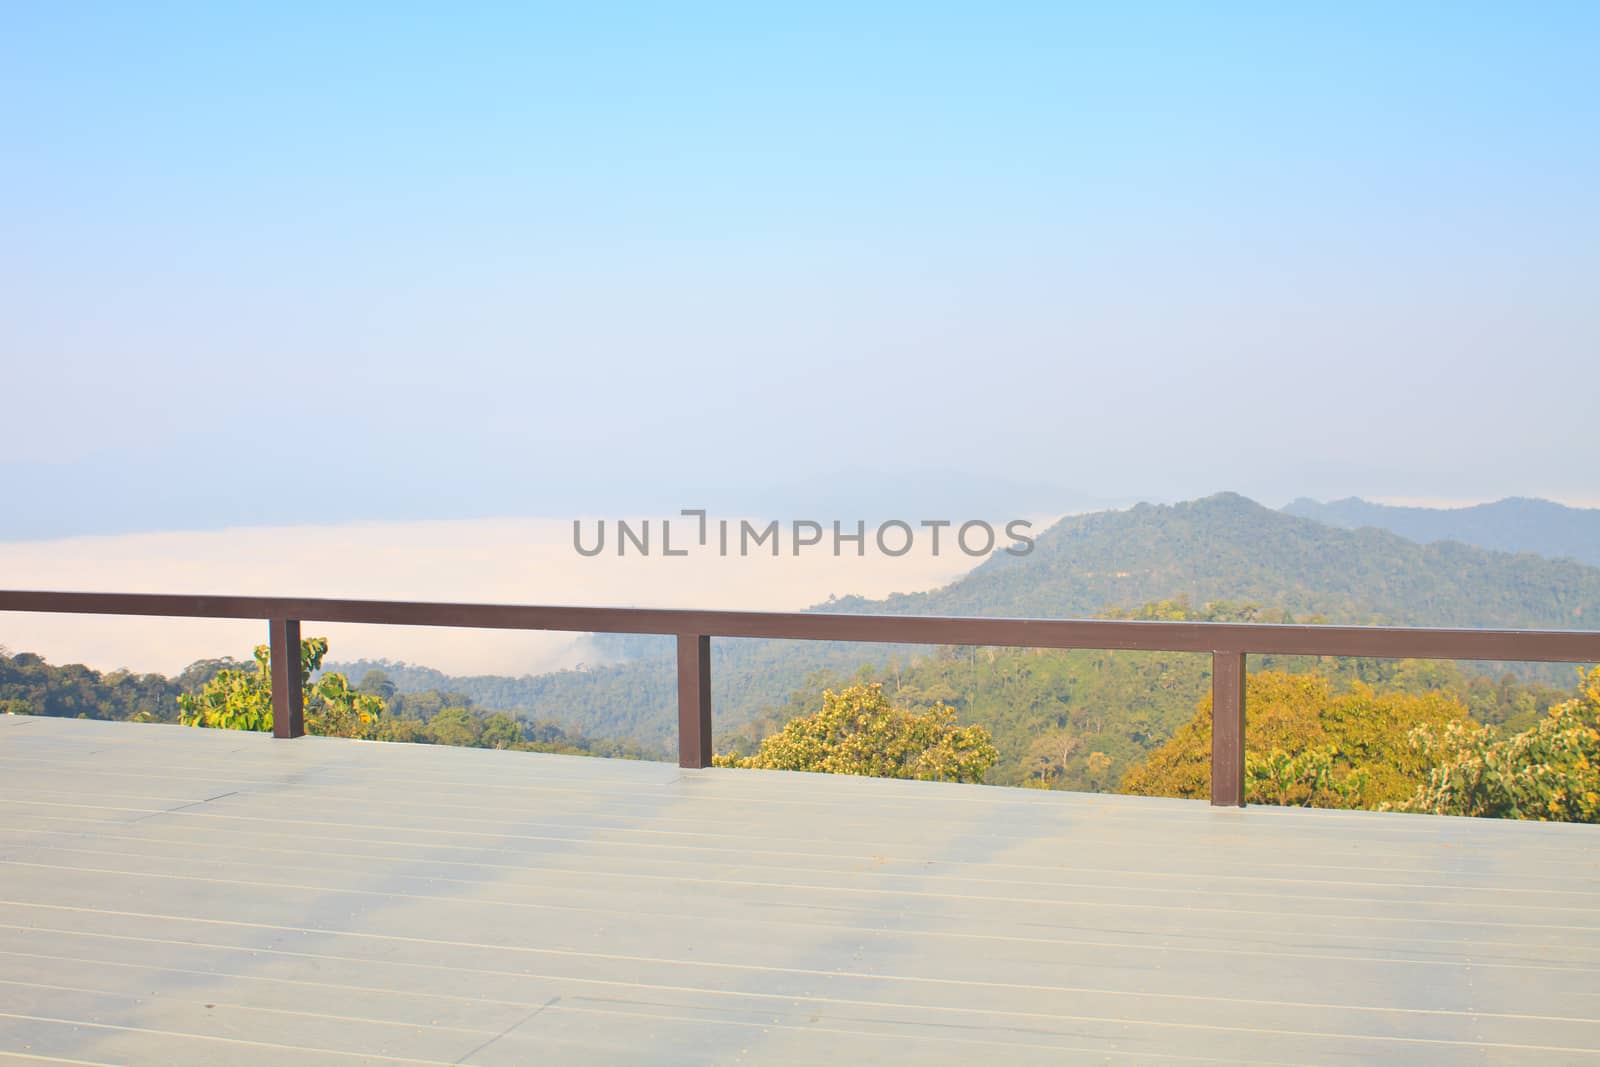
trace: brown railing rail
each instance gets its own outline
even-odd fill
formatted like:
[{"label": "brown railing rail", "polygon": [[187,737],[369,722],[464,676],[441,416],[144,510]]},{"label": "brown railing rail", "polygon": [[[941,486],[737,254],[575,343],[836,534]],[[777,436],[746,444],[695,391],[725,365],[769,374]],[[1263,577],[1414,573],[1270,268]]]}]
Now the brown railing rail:
[{"label": "brown railing rail", "polygon": [[1426,628],[826,614],[513,605],[267,597],[0,591],[0,611],[264,620],[269,622],[275,737],[290,738],[304,735],[302,694],[288,672],[298,664],[301,621],[344,623],[673,635],[677,637],[680,766],[697,769],[711,763],[710,642],[711,637],[788,639],[910,644],[1102,649],[1205,653],[1213,657],[1212,804],[1242,807],[1244,796],[1245,671],[1248,654],[1330,655],[1355,657],[1600,663],[1600,632]]}]

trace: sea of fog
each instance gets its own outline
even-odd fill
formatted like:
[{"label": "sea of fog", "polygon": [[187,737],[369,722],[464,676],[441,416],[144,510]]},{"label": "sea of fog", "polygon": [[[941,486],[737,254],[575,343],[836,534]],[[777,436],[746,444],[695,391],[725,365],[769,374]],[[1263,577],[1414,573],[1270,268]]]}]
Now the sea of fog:
[{"label": "sea of fog", "polygon": [[[588,559],[574,551],[572,520],[520,519],[374,523],[149,533],[0,544],[0,588],[329,597],[794,611],[847,593],[874,597],[939,587],[971,569],[978,561],[942,542],[938,555],[924,536],[903,556],[886,556],[868,537],[864,556],[819,550],[724,556],[702,548],[684,557],[634,554],[619,558],[613,549]],[[258,622],[32,615],[0,612],[0,644],[14,652],[37,652],[53,663],[174,673],[196,659],[225,655],[247,658],[253,646],[266,640],[266,625]],[[582,635],[309,623],[305,633],[329,636],[331,660],[387,657],[459,674],[536,672],[574,666],[595,655]],[[585,543],[593,544],[594,520],[584,521]],[[1035,519],[1035,534],[1050,520]]]}]

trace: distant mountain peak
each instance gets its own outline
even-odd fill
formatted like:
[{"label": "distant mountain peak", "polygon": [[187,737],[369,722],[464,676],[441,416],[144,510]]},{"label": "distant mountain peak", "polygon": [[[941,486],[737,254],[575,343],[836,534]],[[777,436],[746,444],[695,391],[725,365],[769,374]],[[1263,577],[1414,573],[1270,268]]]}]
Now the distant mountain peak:
[{"label": "distant mountain peak", "polygon": [[1235,491],[1222,491],[1178,505],[1197,509],[1233,512],[1244,511],[1271,511],[1256,501]]},{"label": "distant mountain peak", "polygon": [[1284,507],[1282,512],[1345,529],[1376,527],[1422,544],[1451,541],[1507,552],[1526,552],[1553,558],[1568,558],[1600,567],[1600,510],[1575,508],[1541,498],[1509,497],[1494,502],[1454,508],[1383,505],[1355,497],[1325,503],[1300,497]]}]

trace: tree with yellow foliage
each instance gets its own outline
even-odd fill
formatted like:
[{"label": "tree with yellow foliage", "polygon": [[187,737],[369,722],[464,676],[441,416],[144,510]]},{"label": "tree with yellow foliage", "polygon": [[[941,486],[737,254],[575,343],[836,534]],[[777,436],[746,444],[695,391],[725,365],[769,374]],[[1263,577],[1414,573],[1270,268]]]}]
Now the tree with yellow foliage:
[{"label": "tree with yellow foliage", "polygon": [[[1249,803],[1303,806],[1362,808],[1409,798],[1427,778],[1432,760],[1408,741],[1415,726],[1470,722],[1466,707],[1447,693],[1378,693],[1358,682],[1347,691],[1334,694],[1329,680],[1317,674],[1292,675],[1263,670],[1247,678],[1246,798]],[[1194,717],[1122,779],[1122,793],[1201,798],[1210,795],[1211,703],[1209,695],[1200,701]]]}]

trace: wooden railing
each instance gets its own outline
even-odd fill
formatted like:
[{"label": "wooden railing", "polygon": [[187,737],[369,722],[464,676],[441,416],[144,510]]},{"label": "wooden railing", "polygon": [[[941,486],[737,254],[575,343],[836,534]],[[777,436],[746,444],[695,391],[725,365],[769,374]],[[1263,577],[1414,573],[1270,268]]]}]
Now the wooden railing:
[{"label": "wooden railing", "polygon": [[301,621],[393,625],[673,635],[677,638],[680,766],[699,769],[711,763],[710,641],[711,637],[1206,653],[1211,655],[1213,692],[1212,805],[1244,805],[1246,657],[1251,654],[1326,655],[1355,657],[1600,663],[1600,632],[1325,626],[1296,625],[784,613],[413,602],[264,597],[0,591],[0,611],[264,620],[269,623],[275,737],[292,738],[304,735],[302,692],[297,678]]}]

